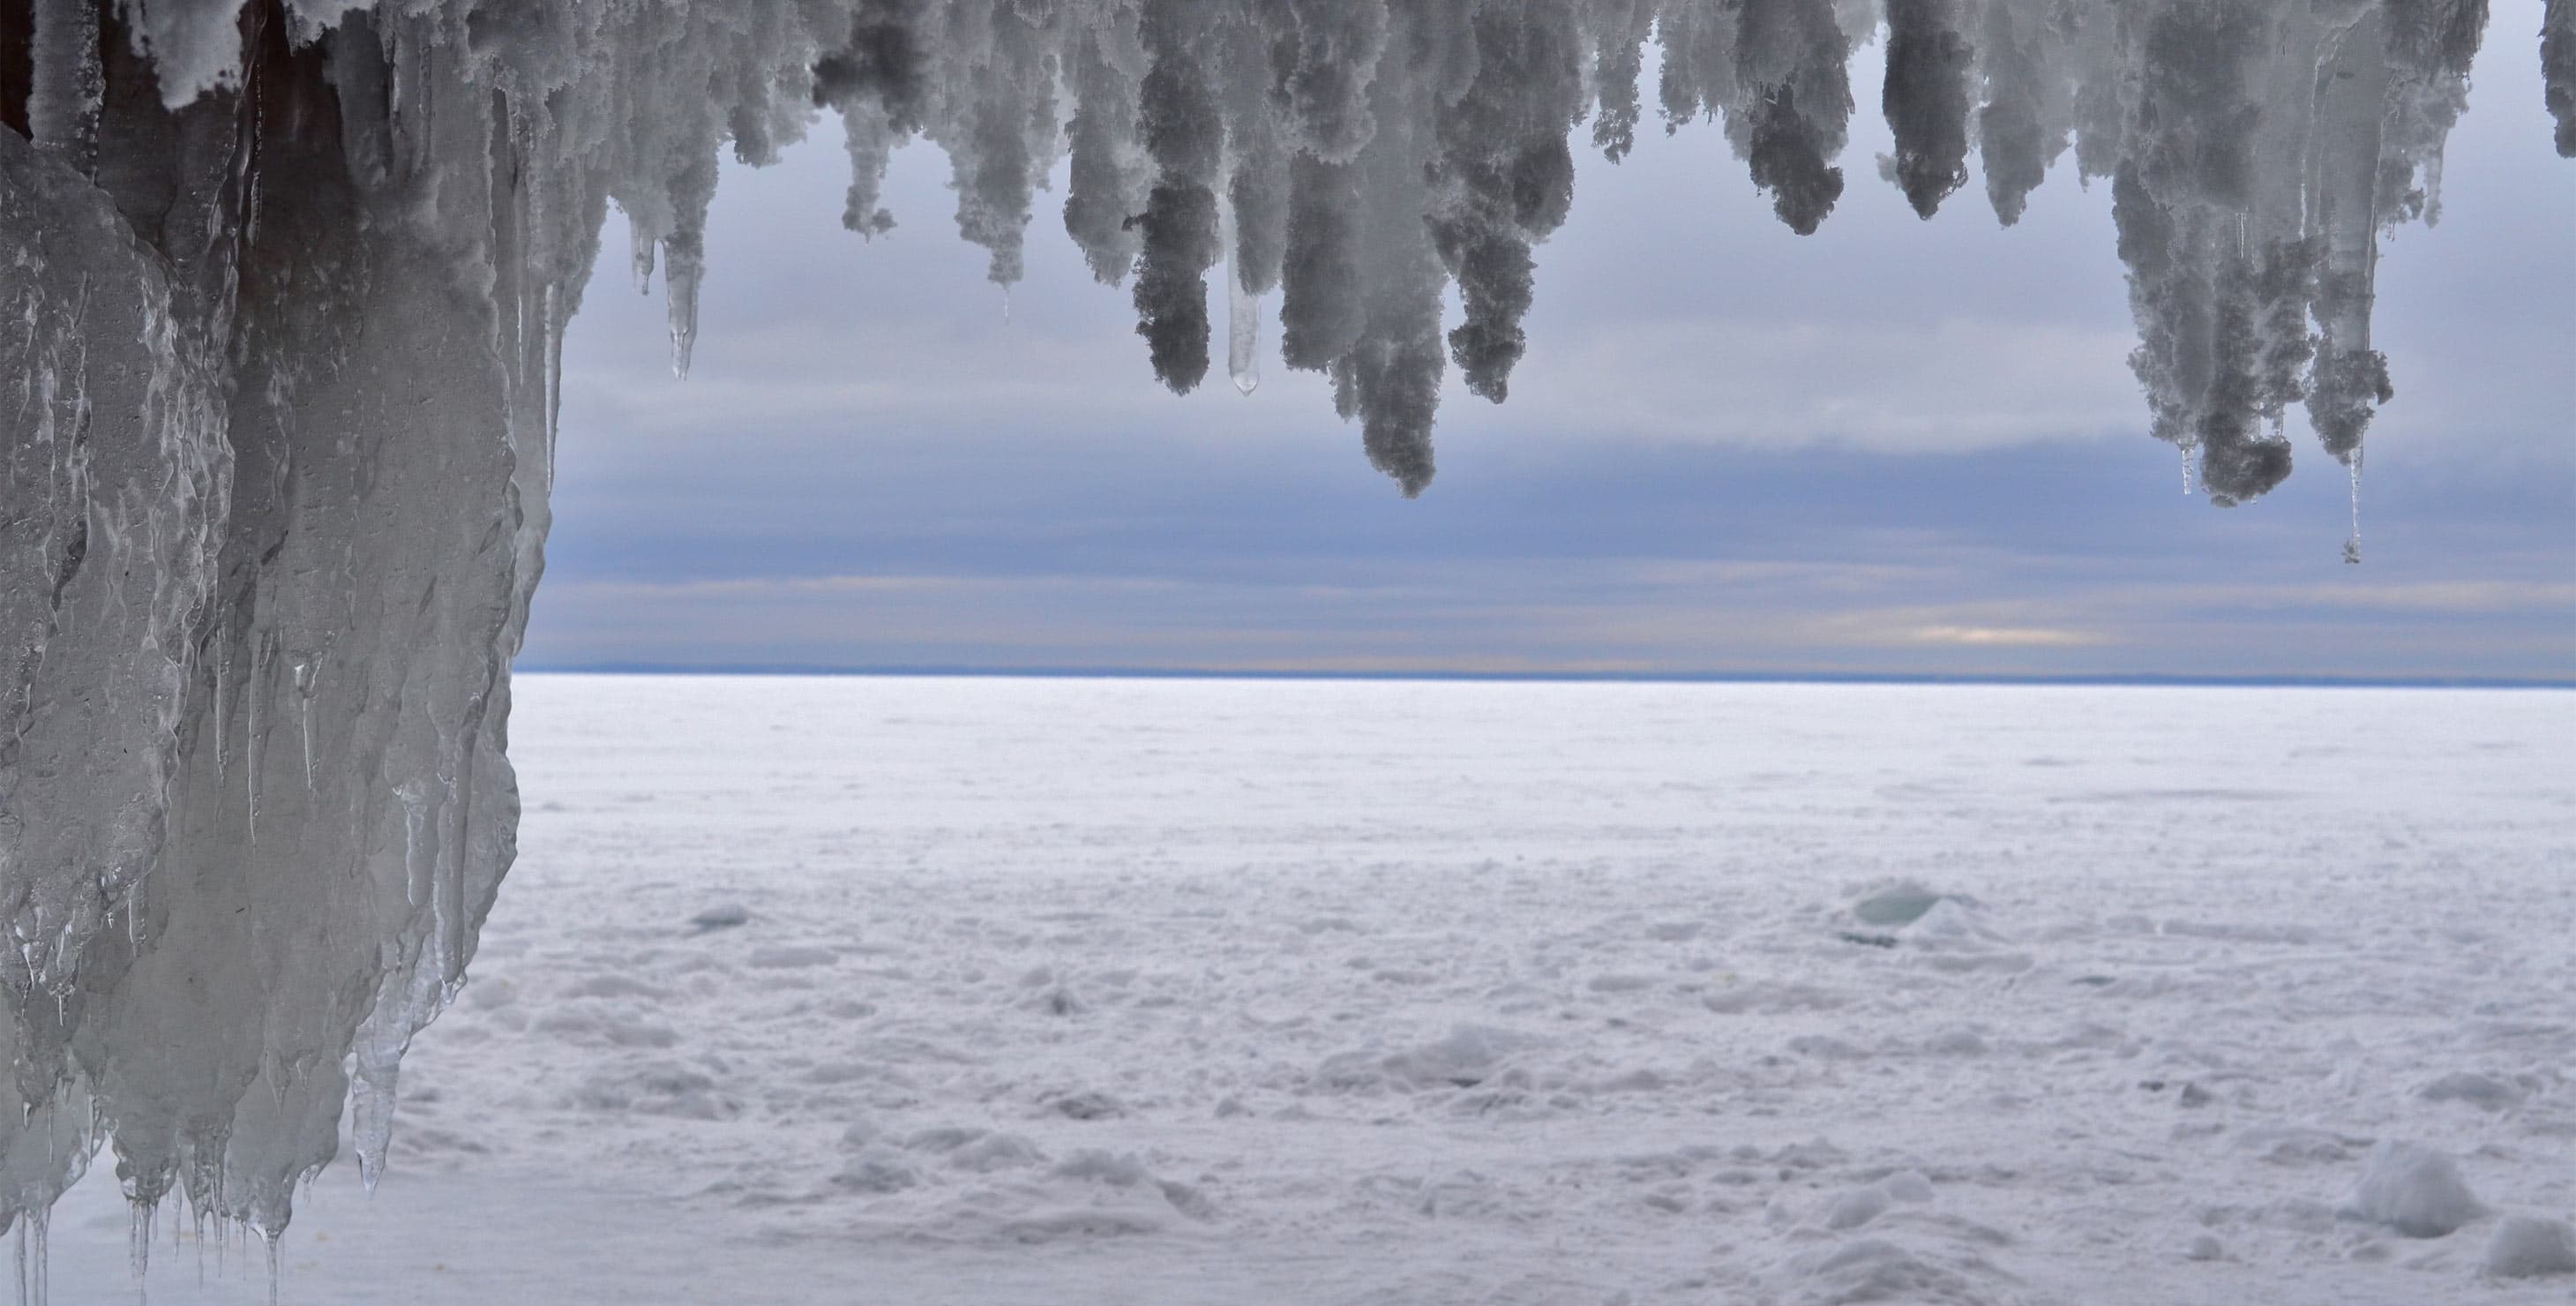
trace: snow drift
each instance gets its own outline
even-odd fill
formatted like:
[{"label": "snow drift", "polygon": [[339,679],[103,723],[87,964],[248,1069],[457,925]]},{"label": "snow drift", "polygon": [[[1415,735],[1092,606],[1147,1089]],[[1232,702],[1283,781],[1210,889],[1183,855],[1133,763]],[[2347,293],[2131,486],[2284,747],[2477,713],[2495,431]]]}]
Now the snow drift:
[{"label": "snow drift", "polygon": [[[2289,472],[2292,405],[2357,478],[2367,425],[2392,386],[2369,332],[2378,237],[2393,224],[2438,216],[2441,151],[2486,24],[2485,0],[1555,0],[558,0],[0,0],[0,356],[9,480],[0,495],[0,897],[16,946],[2,954],[0,1216],[31,1227],[103,1144],[142,1220],[169,1193],[274,1237],[289,1221],[294,1183],[333,1158],[346,1102],[363,1166],[381,1162],[405,1045],[457,989],[512,849],[516,796],[503,750],[509,670],[542,561],[561,335],[586,286],[610,206],[626,215],[638,282],[663,281],[675,368],[688,367],[718,149],[764,163],[826,110],[844,120],[852,164],[845,223],[863,237],[893,226],[878,193],[891,150],[925,138],[953,162],[959,229],[1008,285],[1052,168],[1070,154],[1062,222],[1100,280],[1129,288],[1152,374],[1186,392],[1214,366],[1210,277],[1223,278],[1231,379],[1256,383],[1262,315],[1274,296],[1285,365],[1326,372],[1371,461],[1413,495],[1432,480],[1435,406],[1453,360],[1472,394],[1504,400],[1534,294],[1532,249],[1571,213],[1575,127],[1614,160],[1630,150],[1651,94],[1667,130],[1713,118],[1789,227],[1812,232],[1843,194],[1855,47],[1884,38],[1894,154],[1879,169],[1928,218],[1981,172],[1987,202],[2007,225],[2053,168],[2111,184],[2153,426],[2221,504],[2256,498]],[[2576,2],[2549,0],[2541,49],[2562,154],[2576,148]]]}]

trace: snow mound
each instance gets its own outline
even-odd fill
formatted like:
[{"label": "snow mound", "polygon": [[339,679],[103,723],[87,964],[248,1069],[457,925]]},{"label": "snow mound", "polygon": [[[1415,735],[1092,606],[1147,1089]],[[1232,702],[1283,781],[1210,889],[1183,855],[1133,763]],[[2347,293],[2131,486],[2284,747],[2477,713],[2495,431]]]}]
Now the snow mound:
[{"label": "snow mound", "polygon": [[2482,1259],[2482,1272],[2494,1278],[2534,1278],[2576,1274],[2576,1228],[2566,1221],[2528,1215],[2512,1215],[2499,1222]]},{"label": "snow mound", "polygon": [[2453,1072],[2425,1084],[2418,1092],[2418,1096],[2427,1102],[2458,1102],[2489,1111],[2501,1110],[2520,1104],[2526,1095],[2520,1086],[2496,1076],[2473,1072]]},{"label": "snow mound", "polygon": [[748,964],[756,969],[796,969],[834,965],[839,959],[839,954],[831,948],[811,945],[773,945],[756,949],[749,955]]},{"label": "snow mound", "polygon": [[1888,1238],[1864,1237],[1798,1255],[1790,1265],[1802,1291],[1799,1299],[1820,1306],[1845,1306],[1852,1303],[1885,1302],[1921,1303],[1925,1306],[1990,1306],[2011,1300],[2004,1288],[2010,1277],[1979,1256],[1961,1253],[1938,1255]]},{"label": "snow mound", "polygon": [[1059,1201],[1053,1208],[1012,1221],[1006,1229],[1024,1242],[1067,1233],[1139,1233],[1164,1229],[1175,1214],[1196,1222],[1214,1218],[1213,1204],[1194,1186],[1157,1177],[1136,1155],[1084,1148],[1053,1167],[1047,1174],[1051,1192]]},{"label": "snow mound", "polygon": [[2003,935],[1986,922],[1977,901],[1964,895],[1937,892],[1909,879],[1867,889],[1836,915],[1836,934],[1843,942],[1908,953],[1921,966],[1946,973],[2019,972],[2034,964],[2031,954],[2009,948]]},{"label": "snow mound", "polygon": [[1703,994],[1701,1004],[1712,1012],[1730,1015],[1771,1015],[1831,1011],[1848,1006],[1852,1000],[1849,994],[1805,983],[1758,980],[1726,983]]},{"label": "snow mound", "polygon": [[2486,1213],[2485,1205],[2471,1192],[2454,1159],[2446,1153],[2417,1144],[2389,1140],[2379,1143],[2368,1156],[2362,1177],[2346,1205],[2346,1214],[2388,1227],[2402,1235],[2415,1238],[2443,1238]]},{"label": "snow mound", "polygon": [[1908,947],[1937,951],[1982,951],[1999,944],[2000,936],[1984,921],[1980,903],[1970,896],[1936,890],[1913,878],[1877,882],[1858,891],[1833,917],[1834,928],[1843,941],[1887,948]]},{"label": "snow mound", "polygon": [[1496,1077],[1510,1056],[1538,1045],[1535,1037],[1509,1030],[1476,1024],[1459,1024],[1439,1039],[1389,1053],[1366,1049],[1336,1054],[1319,1065],[1312,1079],[1316,1086],[1337,1092],[1407,1091],[1474,1088]]},{"label": "snow mound", "polygon": [[1907,1170],[1894,1173],[1873,1182],[1849,1187],[1820,1201],[1807,1224],[1836,1234],[1867,1227],[1901,1206],[1922,1206],[1933,1202],[1937,1193],[1931,1181],[1919,1171]]},{"label": "snow mound", "polygon": [[1921,914],[1902,927],[1898,934],[1904,942],[1917,947],[1947,950],[1981,950],[1999,941],[1999,936],[1985,925],[1974,907],[1962,899],[1945,897],[1933,903]]},{"label": "snow mound", "polygon": [[1099,1148],[1079,1148],[1057,1159],[1025,1135],[970,1125],[933,1126],[894,1139],[863,1123],[851,1126],[843,1142],[854,1147],[848,1162],[826,1179],[825,1194],[859,1200],[873,1215],[863,1226],[903,1240],[929,1236],[990,1244],[1028,1244],[1151,1234],[1215,1218],[1214,1204],[1194,1186],[1160,1177],[1138,1155]]}]

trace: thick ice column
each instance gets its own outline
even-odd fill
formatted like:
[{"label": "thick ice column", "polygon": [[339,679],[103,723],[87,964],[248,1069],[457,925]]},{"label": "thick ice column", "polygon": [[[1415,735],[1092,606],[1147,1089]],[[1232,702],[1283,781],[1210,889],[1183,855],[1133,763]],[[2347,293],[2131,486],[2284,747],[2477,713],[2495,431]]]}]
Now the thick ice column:
[{"label": "thick ice column", "polygon": [[1358,169],[1352,164],[1327,163],[1302,155],[1291,161],[1281,314],[1283,359],[1290,368],[1324,371],[1353,346],[1365,324],[1360,261],[1362,235],[1357,210],[1360,194]]},{"label": "thick ice column", "polygon": [[1965,183],[1969,120],[1969,79],[1975,53],[1959,0],[1888,0],[1887,70],[1881,103],[1896,143],[1892,175],[1917,215],[1929,219],[1945,198]]},{"label": "thick ice column", "polygon": [[1035,191],[1044,185],[1059,131],[1057,91],[1050,58],[1058,37],[1055,23],[1041,25],[1006,3],[982,13],[978,4],[965,4],[957,26],[968,33],[936,67],[933,80],[945,96],[951,112],[930,126],[927,134],[948,152],[958,200],[955,219],[959,235],[989,251],[987,280],[1007,290],[1023,277],[1025,235],[1032,218]]},{"label": "thick ice column", "polygon": [[[516,125],[436,58],[369,68],[377,43],[294,49],[271,27],[252,45],[250,86],[165,117],[152,98],[123,97],[102,132],[111,193],[0,133],[0,260],[24,274],[0,280],[1,312],[36,329],[0,339],[23,383],[0,535],[0,625],[17,644],[0,775],[0,876],[19,946],[0,959],[11,1064],[0,1147],[47,1163],[0,1162],[0,1214],[39,1208],[107,1132],[128,1194],[144,1205],[179,1187],[203,1210],[279,1232],[296,1182],[334,1155],[351,1066],[361,1077],[361,1149],[379,1156],[400,1048],[455,990],[512,845],[516,803],[500,746],[508,683],[544,528],[557,345],[603,209],[595,180],[534,170]],[[330,70],[389,93],[390,120],[338,105]],[[179,178],[211,178],[212,193],[154,191],[138,183],[156,149]],[[113,210],[112,192],[149,202],[148,225]],[[176,254],[137,241],[137,225],[165,239]]]},{"label": "thick ice column", "polygon": [[2074,124],[2076,90],[2070,53],[2083,19],[2040,0],[1989,0],[1979,51],[1985,96],[1976,116],[1976,136],[1990,203],[2003,226],[2014,226],[2026,209],[2028,195],[2042,183],[2050,166],[2069,145]]},{"label": "thick ice column", "polygon": [[2147,393],[2157,435],[2197,455],[2201,481],[2214,501],[2229,505],[2264,495],[2290,473],[2290,447],[2265,431],[2258,246],[2261,137],[2266,71],[2279,52],[2283,18],[2260,0],[2162,0],[2121,23],[2123,58],[2139,70],[2114,181],[2114,215],[2142,342],[2131,363]]},{"label": "thick ice column", "polygon": [[[1386,67],[1373,85],[1371,99],[1378,127],[1352,168],[1361,196],[1358,228],[1357,303],[1360,315],[1357,339],[1330,367],[1339,414],[1361,423],[1363,448],[1373,467],[1395,480],[1408,498],[1420,495],[1434,476],[1432,435],[1446,362],[1440,331],[1444,272],[1422,217],[1429,209],[1427,103],[1432,93],[1413,67]],[[1408,19],[1398,17],[1392,39],[1401,42],[1413,37]]]},{"label": "thick ice column", "polygon": [[1372,104],[1372,89],[1389,46],[1390,12],[1385,0],[1280,0],[1251,7],[1255,17],[1266,25],[1280,52],[1275,98],[1292,147],[1326,163],[1347,163],[1370,141],[1379,126]]},{"label": "thick ice column", "polygon": [[2326,38],[2316,78],[2316,139],[2308,178],[2312,228],[2321,258],[2315,315],[2322,333],[2308,404],[2309,417],[2327,451],[2348,464],[2357,454],[2376,407],[2392,396],[2386,358],[2370,346],[2378,243],[2382,221],[2383,125],[2388,114],[2391,79],[2386,54],[2387,26],[2383,10],[2370,6]]},{"label": "thick ice column", "polygon": [[853,178],[845,200],[843,223],[848,230],[870,237],[892,230],[896,220],[879,202],[892,150],[919,129],[931,78],[923,35],[916,27],[910,6],[898,3],[859,4],[845,32],[825,32],[825,45],[814,67],[814,103],[840,111]]},{"label": "thick ice column", "polygon": [[96,942],[130,929],[133,897],[158,855],[186,678],[195,664],[193,617],[208,599],[231,467],[215,365],[195,307],[101,193],[70,168],[0,131],[0,321],[0,412],[9,416],[0,520],[0,903],[12,944],[0,957],[0,1037],[12,1054],[0,1105],[0,1147],[63,1129],[85,1141],[74,1156],[53,1142],[11,1152],[0,1220],[41,1208],[86,1158],[90,1107],[67,1047],[88,1000],[81,961]]},{"label": "thick ice column", "polygon": [[[1261,319],[1268,295],[1279,285],[1286,252],[1289,205],[1289,151],[1262,79],[1230,72],[1222,89],[1228,126],[1225,169],[1225,253],[1229,315],[1229,372],[1239,392],[1249,395],[1259,386]],[[1239,68],[1260,68],[1267,52],[1257,43],[1262,31],[1248,22],[1233,29],[1234,43],[1227,53]]]},{"label": "thick ice column", "polygon": [[1728,108],[1728,133],[1737,153],[1747,161],[1755,185],[1772,195],[1775,214],[1796,233],[1813,234],[1839,201],[1845,175],[1833,162],[1845,147],[1854,104],[1848,75],[1849,41],[1830,0],[1746,0],[1733,34],[1731,84],[1737,88]]},{"label": "thick ice column", "polygon": [[1132,296],[1155,376],[1176,393],[1196,388],[1208,370],[1210,337],[1205,272],[1222,257],[1216,193],[1224,137],[1220,104],[1201,55],[1198,25],[1176,9],[1150,9],[1142,33],[1150,67],[1138,90],[1139,118],[1143,141],[1158,170],[1144,209],[1134,220],[1143,240]]},{"label": "thick ice column", "polygon": [[1642,110],[1640,87],[1646,50],[1655,19],[1656,0],[1600,0],[1587,10],[1590,43],[1594,51],[1591,76],[1597,107],[1593,117],[1592,143],[1613,163],[1622,160],[1632,151]]},{"label": "thick ice column", "polygon": [[1221,216],[1224,244],[1225,283],[1228,314],[1228,375],[1240,393],[1249,396],[1258,388],[1260,377],[1258,348],[1261,305],[1261,295],[1248,287],[1238,220],[1230,203]]},{"label": "thick ice column", "polygon": [[[1131,30],[1115,29],[1076,34],[1071,55],[1070,89],[1075,105],[1069,128],[1069,180],[1062,216],[1067,232],[1081,250],[1095,279],[1106,285],[1124,284],[1141,247],[1141,237],[1130,218],[1143,211],[1155,171],[1138,137],[1136,78],[1113,67],[1103,47],[1124,46],[1135,39]],[[1132,28],[1132,16],[1122,13],[1119,17]],[[1140,49],[1132,56],[1141,64]]]},{"label": "thick ice column", "polygon": [[1431,207],[1426,217],[1435,247],[1459,289],[1464,321],[1447,336],[1451,352],[1470,391],[1497,403],[1506,398],[1510,373],[1527,348],[1522,322],[1534,299],[1533,244],[1560,227],[1571,209],[1574,167],[1567,137],[1584,108],[1580,32],[1574,13],[1562,0],[1538,0],[1505,16],[1485,10],[1450,38],[1472,52],[1477,62],[1465,92],[1435,111],[1430,157]]},{"label": "thick ice column", "polygon": [[2541,50],[2545,104],[2555,121],[2555,145],[2559,155],[2576,159],[2576,0],[2548,0],[2544,10]]}]

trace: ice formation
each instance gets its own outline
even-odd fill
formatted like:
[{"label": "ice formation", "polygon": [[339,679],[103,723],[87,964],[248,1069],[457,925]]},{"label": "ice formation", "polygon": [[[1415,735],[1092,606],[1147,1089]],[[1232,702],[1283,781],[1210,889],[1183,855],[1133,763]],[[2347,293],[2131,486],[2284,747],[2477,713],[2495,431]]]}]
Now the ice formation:
[{"label": "ice formation", "polygon": [[[959,228],[1007,288],[1058,160],[1067,161],[1062,223],[1101,281],[1129,288],[1152,374],[1186,392],[1211,369],[1210,276],[1224,277],[1228,374],[1249,391],[1271,303],[1285,365],[1326,372],[1372,463],[1416,494],[1433,478],[1431,430],[1447,366],[1486,400],[1505,398],[1534,293],[1532,250],[1570,215],[1576,128],[1613,160],[1630,151],[1651,94],[1667,130],[1713,118],[1787,226],[1813,232],[1843,194],[1856,47],[1883,39],[1893,153],[1879,169],[1926,218],[1972,180],[2007,225],[2058,163],[2110,185],[2141,341],[2133,358],[2154,422],[2222,504],[2258,497],[2288,473],[2292,405],[2357,477],[2366,426],[2391,385],[2369,333],[2378,236],[2395,223],[2437,216],[2441,152],[2488,18],[2481,0],[551,0],[0,0],[0,375],[9,378],[0,604],[10,678],[0,688],[0,888],[16,947],[0,960],[13,1111],[0,1108],[0,1216],[40,1242],[44,1211],[103,1145],[142,1217],[170,1193],[273,1237],[288,1223],[294,1183],[333,1157],[346,1104],[362,1166],[381,1165],[404,1046],[457,988],[512,848],[516,797],[503,749],[509,676],[546,534],[559,340],[585,288],[611,204],[626,215],[637,279],[664,282],[675,368],[688,367],[719,148],[765,163],[826,110],[844,121],[852,171],[844,222],[863,237],[892,227],[878,192],[893,149],[926,138],[953,164]],[[2560,153],[2576,154],[2576,0],[2548,0],[2540,46]]]}]

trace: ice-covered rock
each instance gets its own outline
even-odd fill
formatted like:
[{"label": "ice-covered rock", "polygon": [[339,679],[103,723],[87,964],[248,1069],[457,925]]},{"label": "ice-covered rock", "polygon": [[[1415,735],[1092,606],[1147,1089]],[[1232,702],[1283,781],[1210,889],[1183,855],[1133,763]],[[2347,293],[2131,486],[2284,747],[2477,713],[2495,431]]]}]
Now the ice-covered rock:
[{"label": "ice-covered rock", "polygon": [[1948,898],[1912,880],[1900,880],[1874,889],[1855,899],[1850,908],[1851,916],[1862,925],[1887,929],[1911,925]]},{"label": "ice-covered rock", "polygon": [[1945,897],[1928,904],[1924,910],[1905,924],[1900,934],[1903,940],[1917,946],[1941,948],[1976,948],[1994,942],[1996,937],[1981,921],[1973,907],[1959,899]]}]

